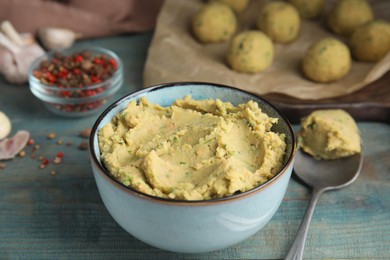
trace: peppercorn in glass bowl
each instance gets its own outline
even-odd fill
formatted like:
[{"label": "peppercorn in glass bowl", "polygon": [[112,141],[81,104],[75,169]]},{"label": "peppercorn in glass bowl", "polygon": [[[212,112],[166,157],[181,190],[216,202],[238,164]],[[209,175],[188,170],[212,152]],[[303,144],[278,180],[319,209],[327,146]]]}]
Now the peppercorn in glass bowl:
[{"label": "peppercorn in glass bowl", "polygon": [[31,92],[38,98],[43,101],[48,110],[58,115],[72,117],[78,117],[87,116],[99,111],[111,96],[119,90],[123,83],[123,66],[121,61],[117,55],[111,51],[103,48],[102,47],[80,47],[61,50],[51,51],[34,61],[29,70],[29,83]]}]

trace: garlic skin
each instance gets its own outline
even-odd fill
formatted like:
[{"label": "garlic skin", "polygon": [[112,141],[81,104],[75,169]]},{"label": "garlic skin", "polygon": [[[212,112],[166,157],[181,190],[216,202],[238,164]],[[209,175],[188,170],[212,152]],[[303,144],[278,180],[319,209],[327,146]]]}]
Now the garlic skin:
[{"label": "garlic skin", "polygon": [[28,141],[30,138],[30,134],[28,131],[24,130],[19,130],[15,135],[9,138],[6,138],[0,142],[0,160],[8,160],[12,159],[27,145]]},{"label": "garlic skin", "polygon": [[9,118],[4,113],[0,111],[0,140],[8,136],[11,131],[11,122]]},{"label": "garlic skin", "polygon": [[71,47],[74,43],[81,35],[76,33],[73,31],[68,29],[62,28],[56,28],[46,27],[44,28],[40,28],[38,32],[38,36],[42,44],[46,49],[50,50],[54,50],[66,48]]}]

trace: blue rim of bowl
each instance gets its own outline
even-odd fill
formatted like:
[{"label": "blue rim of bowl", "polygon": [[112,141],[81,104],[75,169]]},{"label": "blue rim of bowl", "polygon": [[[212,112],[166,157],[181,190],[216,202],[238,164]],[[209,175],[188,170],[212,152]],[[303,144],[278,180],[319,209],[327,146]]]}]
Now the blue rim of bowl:
[{"label": "blue rim of bowl", "polygon": [[[175,205],[180,206],[196,206],[227,202],[234,200],[240,199],[255,193],[269,186],[287,172],[287,168],[292,164],[297,148],[297,144],[294,131],[290,123],[284,114],[277,109],[276,107],[266,100],[254,94],[241,89],[221,84],[215,83],[195,81],[189,82],[177,82],[158,84],[129,94],[120,98],[107,108],[102,113],[95,122],[92,128],[89,140],[89,151],[94,164],[99,168],[102,173],[103,177],[113,185],[117,187],[126,193],[158,203]],[[95,156],[94,137],[97,133],[98,127],[107,114],[115,107],[121,104],[124,99],[134,97],[146,93],[156,91],[163,88],[177,86],[180,85],[212,85],[213,87],[226,88],[241,92],[253,97],[255,99],[259,99],[275,110],[280,117],[286,122],[289,131],[292,137],[292,148],[287,160],[279,172],[265,182],[247,191],[220,198],[201,200],[194,200],[172,199],[154,196],[139,191],[130,187],[126,186],[114,178],[109,172]]]},{"label": "blue rim of bowl", "polygon": [[28,72],[28,77],[30,88],[31,86],[31,82],[37,84],[44,86],[45,89],[49,90],[58,91],[58,86],[54,85],[48,85],[43,83],[33,75],[34,69],[43,61],[48,59],[55,53],[60,53],[64,52],[75,53],[81,51],[98,51],[110,56],[116,60],[118,67],[114,74],[109,78],[102,82],[82,87],[71,87],[72,91],[83,90],[89,90],[93,89],[98,88],[105,85],[109,81],[123,73],[123,64],[121,60],[117,54],[110,50],[106,49],[102,47],[90,46],[78,46],[76,47],[56,50],[52,50],[43,54],[40,57],[36,58],[30,66]]}]

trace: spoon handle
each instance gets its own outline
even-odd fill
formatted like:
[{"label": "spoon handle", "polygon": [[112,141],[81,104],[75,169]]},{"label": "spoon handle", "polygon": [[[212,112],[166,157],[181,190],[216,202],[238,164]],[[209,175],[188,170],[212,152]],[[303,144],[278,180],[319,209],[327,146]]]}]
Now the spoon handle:
[{"label": "spoon handle", "polygon": [[293,260],[302,259],[307,235],[309,227],[313,214],[316,204],[319,198],[324,191],[324,189],[314,189],[309,203],[306,210],[304,217],[301,223],[295,238],[291,247],[285,259],[286,260]]}]

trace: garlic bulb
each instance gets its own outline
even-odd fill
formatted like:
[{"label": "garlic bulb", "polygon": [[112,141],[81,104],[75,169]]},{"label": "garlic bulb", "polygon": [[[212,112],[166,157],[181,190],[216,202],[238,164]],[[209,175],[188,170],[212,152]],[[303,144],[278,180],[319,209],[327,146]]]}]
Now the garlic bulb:
[{"label": "garlic bulb", "polygon": [[27,82],[28,74],[28,70],[31,63],[38,57],[44,54],[43,49],[37,44],[31,44],[22,46],[18,46],[9,40],[4,34],[0,33],[0,72],[7,81],[12,83],[21,84]]},{"label": "garlic bulb", "polygon": [[67,48],[73,45],[74,41],[79,38],[80,38],[80,34],[78,34],[71,30],[63,28],[40,28],[38,32],[38,35],[40,40],[44,47],[50,50],[57,49]]},{"label": "garlic bulb", "polygon": [[11,122],[9,118],[2,112],[0,110],[0,140],[6,137],[7,137],[11,130]]},{"label": "garlic bulb", "polygon": [[35,42],[32,34],[19,34],[9,21],[3,21],[0,25],[0,72],[8,82],[21,84],[27,82],[29,65],[38,57],[44,54],[44,50]]},{"label": "garlic bulb", "polygon": [[3,33],[16,45],[19,46],[19,47],[24,45],[24,41],[23,40],[10,22],[6,20],[7,21],[3,21],[0,25],[0,28]]}]

